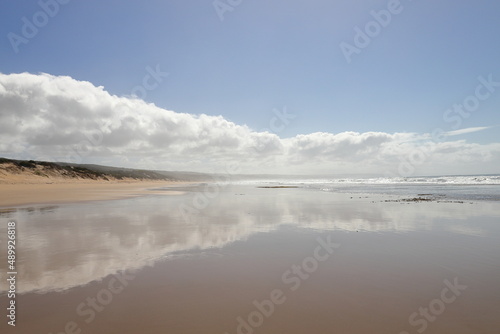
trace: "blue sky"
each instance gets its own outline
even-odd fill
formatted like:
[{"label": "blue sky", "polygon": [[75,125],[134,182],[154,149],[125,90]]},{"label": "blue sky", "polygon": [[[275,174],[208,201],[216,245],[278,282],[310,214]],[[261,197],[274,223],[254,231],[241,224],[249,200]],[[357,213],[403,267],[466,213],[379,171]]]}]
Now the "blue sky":
[{"label": "blue sky", "polygon": [[[69,77],[101,86],[112,95],[129,96],[134,88],[141,83],[149,68],[158,67],[169,74],[155,89],[147,92],[146,101],[178,113],[220,115],[228,120],[256,131],[268,127],[274,116],[273,109],[285,109],[296,117],[277,133],[281,139],[319,132],[338,134],[346,131],[425,134],[438,127],[446,131],[458,130],[442,118],[446,110],[474,93],[480,76],[500,82],[500,44],[496,37],[500,31],[500,1],[459,1],[401,0],[398,14],[392,14],[389,22],[348,63],[340,47],[342,42],[354,45],[355,26],[363,30],[374,18],[370,12],[386,10],[392,1],[311,1],[243,0],[220,18],[212,1],[83,1],[73,0],[59,6],[58,12],[25,44],[19,44],[17,54],[8,38],[9,32],[22,36],[23,16],[31,21],[41,7],[37,1],[2,1],[0,15],[0,72],[4,74],[27,72]],[[463,118],[459,128],[494,127],[458,135],[456,139],[483,145],[498,143],[500,92],[498,88],[467,118]]]}]

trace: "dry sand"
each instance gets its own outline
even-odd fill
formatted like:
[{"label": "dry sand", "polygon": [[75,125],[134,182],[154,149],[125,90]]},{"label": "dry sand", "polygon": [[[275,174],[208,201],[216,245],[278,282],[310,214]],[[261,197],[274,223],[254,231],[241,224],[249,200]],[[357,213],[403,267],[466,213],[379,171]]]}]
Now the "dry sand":
[{"label": "dry sand", "polygon": [[152,194],[162,194],[164,195],[175,194],[171,191],[155,191],[151,189],[182,184],[178,182],[158,181],[139,181],[135,180],[119,181],[100,181],[78,180],[67,180],[63,182],[57,180],[53,183],[22,183],[0,184],[0,207],[14,206],[30,204],[42,204],[72,202],[117,199]]},{"label": "dry sand", "polygon": [[119,179],[108,177],[111,180],[69,177],[62,171],[48,168],[41,171],[38,167],[33,169],[21,168],[17,167],[12,164],[0,164],[0,207],[14,206],[32,204],[47,204],[85,201],[117,199],[150,194],[174,195],[174,191],[155,191],[150,189],[176,185],[185,183],[163,180],[143,180],[127,178]]}]

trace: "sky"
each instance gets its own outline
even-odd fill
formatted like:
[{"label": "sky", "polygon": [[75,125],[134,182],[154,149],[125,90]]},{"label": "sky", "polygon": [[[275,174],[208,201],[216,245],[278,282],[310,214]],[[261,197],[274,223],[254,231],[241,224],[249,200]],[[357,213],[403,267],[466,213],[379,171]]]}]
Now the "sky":
[{"label": "sky", "polygon": [[500,105],[500,43],[496,37],[500,31],[500,1],[362,0],[355,1],[241,0],[150,0],[146,1],[46,0],[35,1],[7,0],[0,5],[0,157],[103,164],[124,167],[211,172],[222,172],[236,168],[240,173],[341,174],[370,174],[398,176],[500,173],[499,109]]}]

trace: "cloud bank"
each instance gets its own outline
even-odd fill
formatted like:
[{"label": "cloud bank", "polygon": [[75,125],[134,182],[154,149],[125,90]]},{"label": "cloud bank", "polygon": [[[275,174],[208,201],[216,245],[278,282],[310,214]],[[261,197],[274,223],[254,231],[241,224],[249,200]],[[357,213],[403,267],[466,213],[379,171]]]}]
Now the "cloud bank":
[{"label": "cloud bank", "polygon": [[500,160],[500,143],[484,144],[469,143],[464,140],[449,141],[433,139],[429,134],[368,132],[317,133],[303,134],[290,138],[281,138],[273,133],[255,131],[245,125],[238,125],[219,116],[186,114],[164,109],[138,99],[111,95],[104,88],[65,76],[55,76],[43,73],[37,75],[26,73],[5,75],[0,73],[0,156],[14,158],[103,164],[139,168],[217,172],[224,172],[228,165],[236,165],[241,173],[343,174],[348,173],[370,173],[409,176],[413,174],[496,173]]}]

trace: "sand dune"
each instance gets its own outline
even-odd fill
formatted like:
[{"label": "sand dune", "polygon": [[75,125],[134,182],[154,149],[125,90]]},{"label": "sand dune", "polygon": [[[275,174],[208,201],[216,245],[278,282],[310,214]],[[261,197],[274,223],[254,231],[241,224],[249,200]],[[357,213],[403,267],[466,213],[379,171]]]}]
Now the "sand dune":
[{"label": "sand dune", "polygon": [[149,189],[180,183],[179,181],[173,181],[166,179],[154,179],[123,177],[110,174],[100,173],[81,167],[59,166],[52,163],[11,161],[6,159],[0,163],[0,207],[40,203],[56,203],[82,201],[114,199],[150,194],[172,194],[172,192],[156,191]]}]

